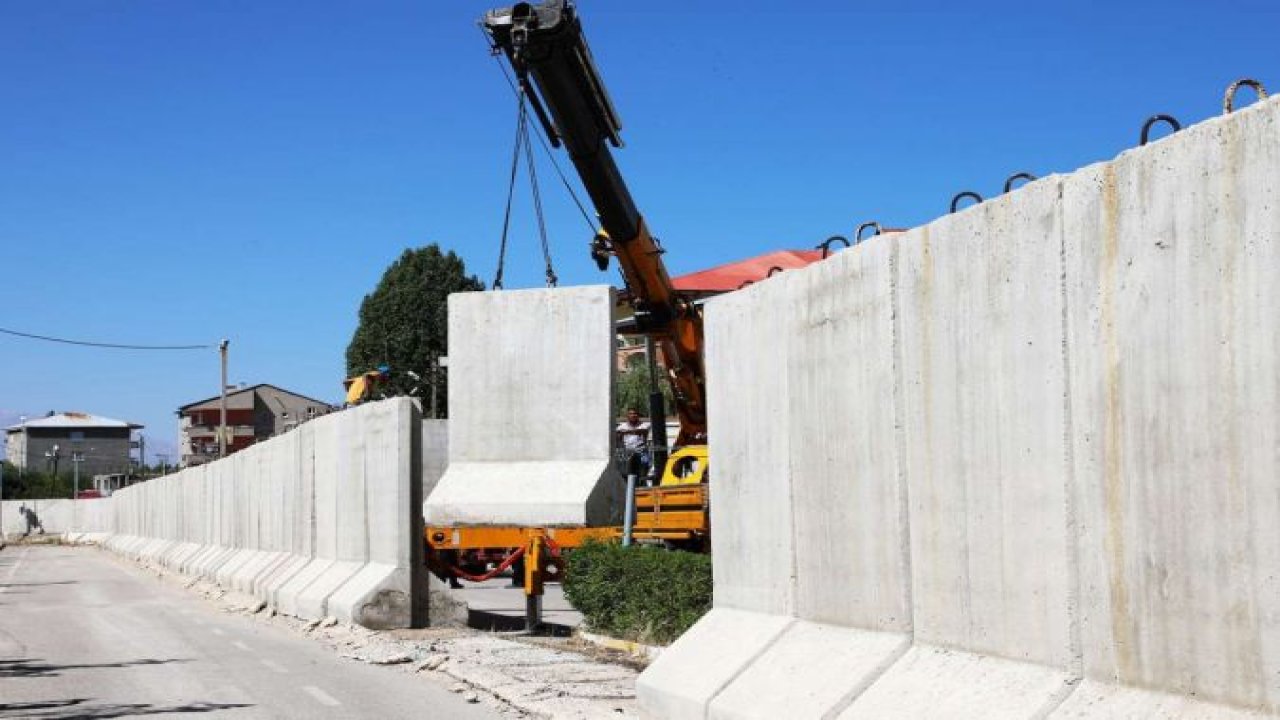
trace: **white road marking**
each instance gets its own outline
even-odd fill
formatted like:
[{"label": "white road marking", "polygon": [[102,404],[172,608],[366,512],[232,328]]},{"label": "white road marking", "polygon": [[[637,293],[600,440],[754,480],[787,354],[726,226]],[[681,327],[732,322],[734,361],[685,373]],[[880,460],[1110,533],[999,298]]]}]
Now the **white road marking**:
[{"label": "white road marking", "polygon": [[23,551],[15,562],[10,568],[8,576],[5,580],[5,585],[0,587],[0,594],[7,592],[10,587],[8,583],[10,583],[16,575],[17,571],[23,563],[30,548],[28,547],[23,549]]},{"label": "white road marking", "polygon": [[342,705],[339,701],[315,686],[303,686],[303,690],[305,691],[322,704],[327,706],[334,707]]},{"label": "white road marking", "polygon": [[278,673],[284,674],[288,674],[288,669],[269,659],[263,658],[259,660],[266,667]]},{"label": "white road marking", "polygon": [[241,641],[234,641],[233,644],[235,647],[243,651],[252,652],[251,648],[248,645]]},{"label": "white road marking", "polygon": [[218,628],[213,628],[209,631],[215,635],[222,636],[226,634],[222,629]]}]

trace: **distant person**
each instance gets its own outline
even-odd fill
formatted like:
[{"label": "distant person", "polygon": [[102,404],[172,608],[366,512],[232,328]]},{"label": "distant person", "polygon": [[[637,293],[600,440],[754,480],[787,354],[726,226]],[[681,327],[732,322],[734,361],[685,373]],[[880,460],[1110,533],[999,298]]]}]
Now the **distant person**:
[{"label": "distant person", "polygon": [[19,514],[22,515],[25,522],[25,530],[23,537],[28,537],[33,529],[38,529],[41,535],[45,534],[45,530],[42,525],[36,512],[24,504],[19,507]]},{"label": "distant person", "polygon": [[637,409],[629,408],[626,413],[626,417],[617,427],[615,431],[619,444],[622,450],[627,474],[633,474],[639,476],[645,476],[649,473],[650,459],[648,448],[648,439],[651,427],[650,423],[642,419]]}]

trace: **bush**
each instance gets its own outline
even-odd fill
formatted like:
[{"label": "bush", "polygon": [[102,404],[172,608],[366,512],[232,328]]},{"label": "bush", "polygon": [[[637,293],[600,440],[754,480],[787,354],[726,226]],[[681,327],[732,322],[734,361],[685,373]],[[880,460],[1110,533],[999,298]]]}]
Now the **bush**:
[{"label": "bush", "polygon": [[615,637],[647,643],[666,644],[674,640],[710,609],[712,600],[712,570],[710,556],[643,546],[623,547],[615,542],[591,542],[567,553],[564,589],[568,601],[583,614],[588,629]]}]

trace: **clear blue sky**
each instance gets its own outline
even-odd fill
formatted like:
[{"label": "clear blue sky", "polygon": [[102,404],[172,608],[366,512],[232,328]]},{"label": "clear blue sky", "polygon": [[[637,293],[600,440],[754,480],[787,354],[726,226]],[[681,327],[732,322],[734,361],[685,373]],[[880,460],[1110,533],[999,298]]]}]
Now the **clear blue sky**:
[{"label": "clear blue sky", "polygon": [[[403,248],[435,242],[457,251],[486,282],[492,280],[513,128],[513,100],[475,25],[487,2],[6,0],[0,4],[0,327],[78,338],[129,343],[211,343],[230,337],[232,382],[267,382],[336,402],[359,301]],[[1108,158],[1134,143],[1143,119],[1164,111],[1190,123],[1218,113],[1222,89],[1235,78],[1252,74],[1280,89],[1280,5],[1271,0],[1128,2],[810,2],[787,6],[761,0],[643,3],[580,1],[593,51],[625,124],[621,166],[677,274],[780,248],[803,248],[872,218],[893,226],[918,225],[938,215],[961,188],[995,194],[1006,176],[1021,169],[1045,175]],[[154,441],[175,441],[177,406],[217,392],[217,352],[169,354],[91,350],[0,336],[0,418],[74,408],[143,423]],[[554,253],[563,285],[602,281],[585,254],[586,232],[563,190],[546,181]],[[527,196],[522,196],[506,286],[540,286],[541,272]]]}]

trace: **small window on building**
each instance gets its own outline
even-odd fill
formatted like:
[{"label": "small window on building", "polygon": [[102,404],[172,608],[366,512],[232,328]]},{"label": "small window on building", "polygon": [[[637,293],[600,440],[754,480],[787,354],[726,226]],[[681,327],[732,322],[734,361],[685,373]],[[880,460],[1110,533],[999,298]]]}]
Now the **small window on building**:
[{"label": "small window on building", "polygon": [[315,417],[317,413],[317,408],[313,406],[309,406],[307,409],[307,416],[309,420]]},{"label": "small window on building", "polygon": [[69,439],[72,441],[83,441],[85,436],[84,431],[69,431]]}]

